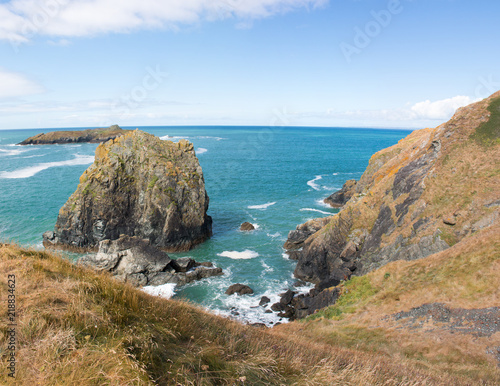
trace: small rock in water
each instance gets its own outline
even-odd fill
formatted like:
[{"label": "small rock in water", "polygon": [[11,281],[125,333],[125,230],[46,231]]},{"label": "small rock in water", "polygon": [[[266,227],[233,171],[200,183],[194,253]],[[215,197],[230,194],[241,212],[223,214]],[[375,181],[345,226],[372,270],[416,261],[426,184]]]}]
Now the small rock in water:
[{"label": "small rock in water", "polygon": [[248,231],[255,230],[255,229],[254,225],[248,222],[245,222],[241,224],[240,229],[242,231]]},{"label": "small rock in water", "polygon": [[260,306],[264,306],[268,304],[270,302],[270,298],[269,298],[266,296],[262,296],[262,297],[259,303]]},{"label": "small rock in water", "polygon": [[237,293],[237,294],[242,295],[249,294],[253,294],[254,292],[249,286],[238,283],[232,285],[226,290],[225,294],[230,295]]}]

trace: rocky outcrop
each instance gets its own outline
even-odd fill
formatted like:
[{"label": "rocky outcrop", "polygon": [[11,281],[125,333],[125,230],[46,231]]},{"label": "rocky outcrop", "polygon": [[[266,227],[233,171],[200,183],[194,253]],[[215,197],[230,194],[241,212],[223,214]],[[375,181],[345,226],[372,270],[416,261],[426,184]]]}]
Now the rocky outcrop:
[{"label": "rocky outcrop", "polygon": [[325,199],[324,198],[324,202],[335,208],[340,208],[344,206],[351,198],[356,192],[356,188],[357,180],[347,180],[341,190],[334,193]]},{"label": "rocky outcrop", "polygon": [[81,143],[87,142],[90,143],[99,143],[108,141],[129,132],[129,130],[123,130],[117,125],[113,125],[108,128],[89,129],[81,131],[56,131],[45,134],[43,133],[30,137],[18,144],[21,145],[33,145],[56,144]]},{"label": "rocky outcrop", "polygon": [[328,224],[332,217],[325,217],[311,220],[303,224],[298,225],[295,230],[289,232],[287,240],[284,245],[284,248],[289,251],[297,250],[303,247],[304,241],[323,227]]},{"label": "rocky outcrop", "polygon": [[60,210],[54,231],[44,233],[44,243],[46,247],[75,249],[80,250],[95,250],[99,242],[107,239],[114,240],[123,234],[148,239],[153,245],[168,251],[186,251],[211,236],[211,217],[207,215],[209,200],[206,192],[202,170],[191,143],[184,139],[176,143],[161,140],[150,134],[136,130],[97,146],[95,161],[82,175],[77,189]]},{"label": "rocky outcrop", "polygon": [[225,294],[230,295],[236,294],[243,295],[248,294],[252,294],[255,292],[248,286],[243,284],[237,283],[232,285],[226,290]]},{"label": "rocky outcrop", "polygon": [[111,273],[119,280],[130,283],[135,286],[156,285],[171,283],[181,285],[200,279],[222,274],[222,269],[213,267],[212,263],[198,263],[192,259],[186,258],[175,260],[170,258],[166,253],[151,245],[149,241],[141,238],[122,235],[118,240],[105,240],[99,243],[99,249],[97,254],[85,255],[78,260],[78,264],[88,266],[100,271],[106,271]]},{"label": "rocky outcrop", "polygon": [[242,231],[250,231],[255,230],[255,229],[254,225],[248,222],[245,222],[241,224],[240,229]]},{"label": "rocky outcrop", "polygon": [[[342,210],[319,228],[311,227],[311,223],[319,224],[323,219],[314,220],[298,226],[296,230],[291,232],[284,246],[298,260],[294,276],[316,284],[315,289],[297,307],[290,303],[294,316],[307,314],[318,296],[353,275],[365,274],[395,260],[415,260],[440,252],[459,242],[467,242],[467,237],[483,227],[491,226],[500,220],[500,208],[492,203],[498,202],[500,179],[497,169],[493,166],[500,163],[500,134],[491,128],[491,122],[500,120],[500,110],[491,108],[500,104],[500,91],[489,98],[458,110],[450,121],[433,129],[416,130],[397,144],[373,155],[365,172],[357,183],[348,182],[341,191],[333,195],[332,201],[343,206]],[[324,304],[335,300],[334,296],[321,295]]]}]

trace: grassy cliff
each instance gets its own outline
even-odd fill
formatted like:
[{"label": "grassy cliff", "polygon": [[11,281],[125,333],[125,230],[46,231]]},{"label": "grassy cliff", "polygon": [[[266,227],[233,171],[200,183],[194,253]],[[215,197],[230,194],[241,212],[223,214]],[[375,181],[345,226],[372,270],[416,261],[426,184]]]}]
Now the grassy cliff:
[{"label": "grassy cliff", "polygon": [[[6,304],[7,290],[7,275],[16,275],[17,362],[15,379],[9,378],[6,371],[0,372],[0,384],[31,384],[52,385],[63,384],[98,385],[108,384],[123,385],[169,384],[176,385],[213,385],[217,384],[248,385],[286,384],[305,385],[347,384],[358,385],[466,384],[484,377],[473,372],[462,375],[419,366],[417,361],[407,358],[396,361],[387,352],[394,350],[393,344],[384,347],[380,344],[371,351],[364,347],[380,337],[380,331],[359,328],[350,340],[359,338],[359,345],[333,341],[331,337],[335,330],[329,330],[320,340],[316,334],[323,335],[326,324],[295,323],[270,330],[247,326],[213,315],[184,302],[155,298],[125,284],[119,283],[108,276],[78,267],[51,253],[26,250],[10,245],[2,245],[0,249],[0,280],[2,304]],[[0,310],[1,353],[3,365],[7,357],[7,307]]]}]

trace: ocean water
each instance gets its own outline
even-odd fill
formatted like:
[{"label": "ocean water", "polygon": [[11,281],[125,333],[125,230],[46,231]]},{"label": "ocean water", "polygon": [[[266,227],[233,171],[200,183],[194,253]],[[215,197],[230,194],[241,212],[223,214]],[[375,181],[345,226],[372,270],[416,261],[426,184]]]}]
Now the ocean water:
[{"label": "ocean water", "polygon": [[[177,141],[183,137],[193,142],[203,170],[210,201],[209,213],[213,219],[213,238],[187,253],[170,254],[174,257],[190,256],[199,261],[211,261],[225,272],[223,276],[207,279],[181,287],[168,286],[147,290],[155,294],[186,299],[221,314],[248,322],[261,322],[270,325],[283,320],[258,306],[260,298],[265,295],[271,298],[271,304],[279,299],[279,294],[292,287],[295,282],[293,271],[296,263],[287,259],[282,246],[290,230],[309,219],[331,215],[338,211],[322,203],[323,199],[340,188],[347,179],[359,179],[365,169],[372,154],[395,143],[410,133],[404,130],[358,129],[293,127],[139,127],[163,139]],[[32,135],[53,130],[29,130],[0,131],[0,241],[41,248],[41,234],[53,229],[60,208],[77,187],[80,175],[93,161],[96,144],[17,146],[18,142]],[[233,283],[248,284],[254,291],[254,295],[226,296],[224,291]],[[239,227],[245,220],[255,225],[256,231],[240,232]],[[297,288],[305,292],[312,287]]]}]

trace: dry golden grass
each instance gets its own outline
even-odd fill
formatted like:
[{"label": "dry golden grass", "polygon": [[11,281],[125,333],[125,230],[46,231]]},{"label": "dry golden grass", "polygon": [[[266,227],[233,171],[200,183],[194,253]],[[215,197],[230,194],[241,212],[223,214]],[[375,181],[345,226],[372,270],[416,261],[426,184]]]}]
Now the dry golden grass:
[{"label": "dry golden grass", "polygon": [[388,316],[428,303],[440,302],[451,308],[486,308],[500,305],[500,238],[500,223],[475,234],[445,251],[417,261],[396,261],[364,276],[343,284],[343,293],[336,305],[323,310],[304,322],[284,325],[274,329],[274,333],[282,335],[299,334],[307,339],[385,356],[396,363],[403,363],[423,369],[435,374],[450,374],[467,377],[472,384],[490,384],[495,385],[500,383],[500,374],[497,359],[486,351],[500,346],[500,332],[488,337],[481,337],[448,331],[441,323],[425,323],[423,328],[411,329],[404,325],[404,321],[396,321]]},{"label": "dry golden grass", "polygon": [[[394,362],[375,352],[368,353],[355,349],[328,344],[328,339],[318,342],[297,330],[288,335],[243,325],[211,314],[186,303],[155,298],[127,285],[118,282],[106,275],[80,268],[50,253],[24,250],[15,246],[3,245],[0,249],[0,270],[1,304],[5,304],[8,274],[15,274],[17,282],[17,369],[15,381],[7,377],[7,371],[0,372],[0,384],[81,385],[142,385],[148,384],[213,385],[217,384],[246,385],[290,384],[295,385],[410,385],[467,384],[469,378],[419,369],[407,361]],[[0,310],[0,338],[2,362],[6,361],[6,307]]]}]

